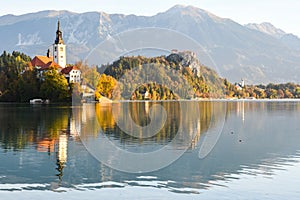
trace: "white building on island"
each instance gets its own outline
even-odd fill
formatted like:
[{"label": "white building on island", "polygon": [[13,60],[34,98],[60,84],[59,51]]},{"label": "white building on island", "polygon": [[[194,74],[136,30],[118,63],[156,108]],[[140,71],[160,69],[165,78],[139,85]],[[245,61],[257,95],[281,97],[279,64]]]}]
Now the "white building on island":
[{"label": "white building on island", "polygon": [[75,66],[70,66],[63,68],[61,72],[65,77],[66,78],[67,78],[69,83],[80,83],[81,81],[81,71]]}]

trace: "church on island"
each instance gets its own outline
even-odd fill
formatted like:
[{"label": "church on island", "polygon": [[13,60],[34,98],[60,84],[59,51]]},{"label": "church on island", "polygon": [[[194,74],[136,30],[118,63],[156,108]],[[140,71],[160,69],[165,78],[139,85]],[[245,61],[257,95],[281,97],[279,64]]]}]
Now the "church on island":
[{"label": "church on island", "polygon": [[37,55],[31,60],[31,66],[32,66],[37,69],[39,73],[38,74],[39,78],[43,78],[43,73],[51,68],[52,68],[56,69],[59,73],[62,73],[69,83],[80,83],[81,81],[81,71],[75,66],[71,66],[73,65],[68,66],[66,60],[67,60],[66,45],[63,40],[62,36],[62,32],[60,29],[60,21],[58,20],[56,35],[56,38],[53,45],[52,46],[52,52],[49,48],[46,55],[47,56]]}]

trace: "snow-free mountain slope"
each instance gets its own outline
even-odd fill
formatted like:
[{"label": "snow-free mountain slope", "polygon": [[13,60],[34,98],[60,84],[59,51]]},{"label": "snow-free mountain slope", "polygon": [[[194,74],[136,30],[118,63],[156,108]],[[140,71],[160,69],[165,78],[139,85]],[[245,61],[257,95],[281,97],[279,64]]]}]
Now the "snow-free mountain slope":
[{"label": "snow-free mountain slope", "polygon": [[[300,82],[300,40],[296,35],[288,34],[268,23],[264,23],[260,25],[242,25],[237,23],[230,19],[219,17],[207,11],[191,6],[187,6],[177,5],[166,11],[153,16],[143,16],[116,14],[108,14],[101,12],[76,13],[65,11],[44,11],[17,16],[9,15],[0,17],[0,32],[1,42],[0,51],[6,50],[9,51],[18,50],[33,56],[37,54],[45,54],[50,45],[54,42],[57,19],[59,18],[61,22],[61,28],[63,32],[63,37],[68,49],[68,62],[73,63],[79,59],[83,59],[93,48],[106,39],[124,31],[138,28],[149,27],[156,27],[174,30],[190,37],[199,43],[216,64],[217,70],[221,76],[226,77],[233,82],[238,82],[242,77],[248,83],[289,82]],[[200,61],[206,64],[206,61],[200,57]]]}]

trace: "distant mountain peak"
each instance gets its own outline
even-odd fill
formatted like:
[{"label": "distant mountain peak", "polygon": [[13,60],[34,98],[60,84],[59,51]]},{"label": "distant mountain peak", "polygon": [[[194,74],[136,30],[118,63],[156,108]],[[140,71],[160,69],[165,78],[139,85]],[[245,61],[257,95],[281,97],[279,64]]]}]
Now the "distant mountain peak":
[{"label": "distant mountain peak", "polygon": [[71,12],[66,10],[59,10],[61,11],[53,10],[43,10],[45,11],[40,11],[32,13],[30,13],[19,15],[7,14],[9,15],[0,16],[0,26],[3,25],[7,25],[16,23],[29,20],[35,20],[45,18],[61,17],[65,15],[74,15],[78,13]]},{"label": "distant mountain peak", "polygon": [[224,19],[211,13],[210,12],[194,6],[188,5],[183,5],[179,4],[172,7],[165,12],[163,13],[165,14],[169,14],[176,15],[180,14],[182,16],[189,16],[196,19],[197,18],[199,18],[203,20],[210,18],[214,20],[215,21],[221,21]]},{"label": "distant mountain peak", "polygon": [[189,5],[178,4],[174,6],[169,9],[170,10],[177,10],[175,9],[180,10],[184,10],[188,9],[193,10],[202,10],[200,8],[190,5]]},{"label": "distant mountain peak", "polygon": [[286,35],[286,32],[278,28],[277,28],[272,24],[268,22],[264,22],[259,24],[255,23],[250,23],[246,25],[245,26],[251,29],[253,29],[267,34],[272,36],[276,38],[280,38],[285,35]]},{"label": "distant mountain peak", "polygon": [[[300,66],[300,39],[292,34],[288,34],[269,23],[241,25],[229,19],[219,17],[205,10],[193,6],[177,5],[164,12],[151,16],[142,16],[118,14],[108,14],[101,12],[95,12],[75,13],[67,11],[61,11],[49,10],[26,14],[17,16],[13,15],[0,16],[0,37],[5,39],[1,41],[0,51],[9,51],[18,50],[30,55],[44,54],[53,41],[55,33],[58,15],[61,21],[64,40],[68,46],[68,62],[71,63],[83,59],[98,45],[117,34],[129,30],[146,27],[155,27],[173,30],[186,35],[203,47],[198,54],[202,63],[207,66],[216,67],[221,75],[234,82],[242,76],[248,83],[287,82],[299,82]],[[164,48],[171,50],[182,44],[178,41],[178,45],[175,43],[170,45],[167,39]],[[194,50],[192,47],[184,43],[185,47],[179,50]],[[135,42],[135,36],[131,36],[134,38],[128,38]]]},{"label": "distant mountain peak", "polygon": [[194,14],[208,14],[209,12],[200,8],[194,6],[188,5],[183,5],[180,4],[176,5],[167,10],[166,12],[174,12],[189,13],[193,15]]}]

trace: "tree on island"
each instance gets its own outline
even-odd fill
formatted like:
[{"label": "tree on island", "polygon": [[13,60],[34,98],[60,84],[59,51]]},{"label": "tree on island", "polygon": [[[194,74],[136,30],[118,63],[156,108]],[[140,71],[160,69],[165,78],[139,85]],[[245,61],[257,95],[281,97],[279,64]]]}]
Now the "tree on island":
[{"label": "tree on island", "polygon": [[58,73],[56,69],[54,68],[50,68],[50,69],[43,73],[43,79],[44,79],[41,85],[40,90],[42,97],[43,98],[58,101],[65,101],[69,99],[70,97],[69,89],[69,85],[67,80],[62,74]]},{"label": "tree on island", "polygon": [[22,79],[21,78],[22,74],[25,70],[30,68],[29,64],[28,64],[31,59],[30,57],[22,53],[15,51],[12,52],[12,54],[8,53],[5,50],[0,57],[0,101],[15,101],[13,102],[21,101],[21,98],[20,89],[22,90],[24,88],[18,88],[23,85],[18,82]]},{"label": "tree on island", "polygon": [[99,99],[102,95],[106,97],[111,99],[113,95],[113,92],[116,88],[115,89],[117,82],[113,77],[108,75],[102,74],[99,79],[98,82],[98,84],[96,90],[96,94],[95,92],[96,99]]}]

